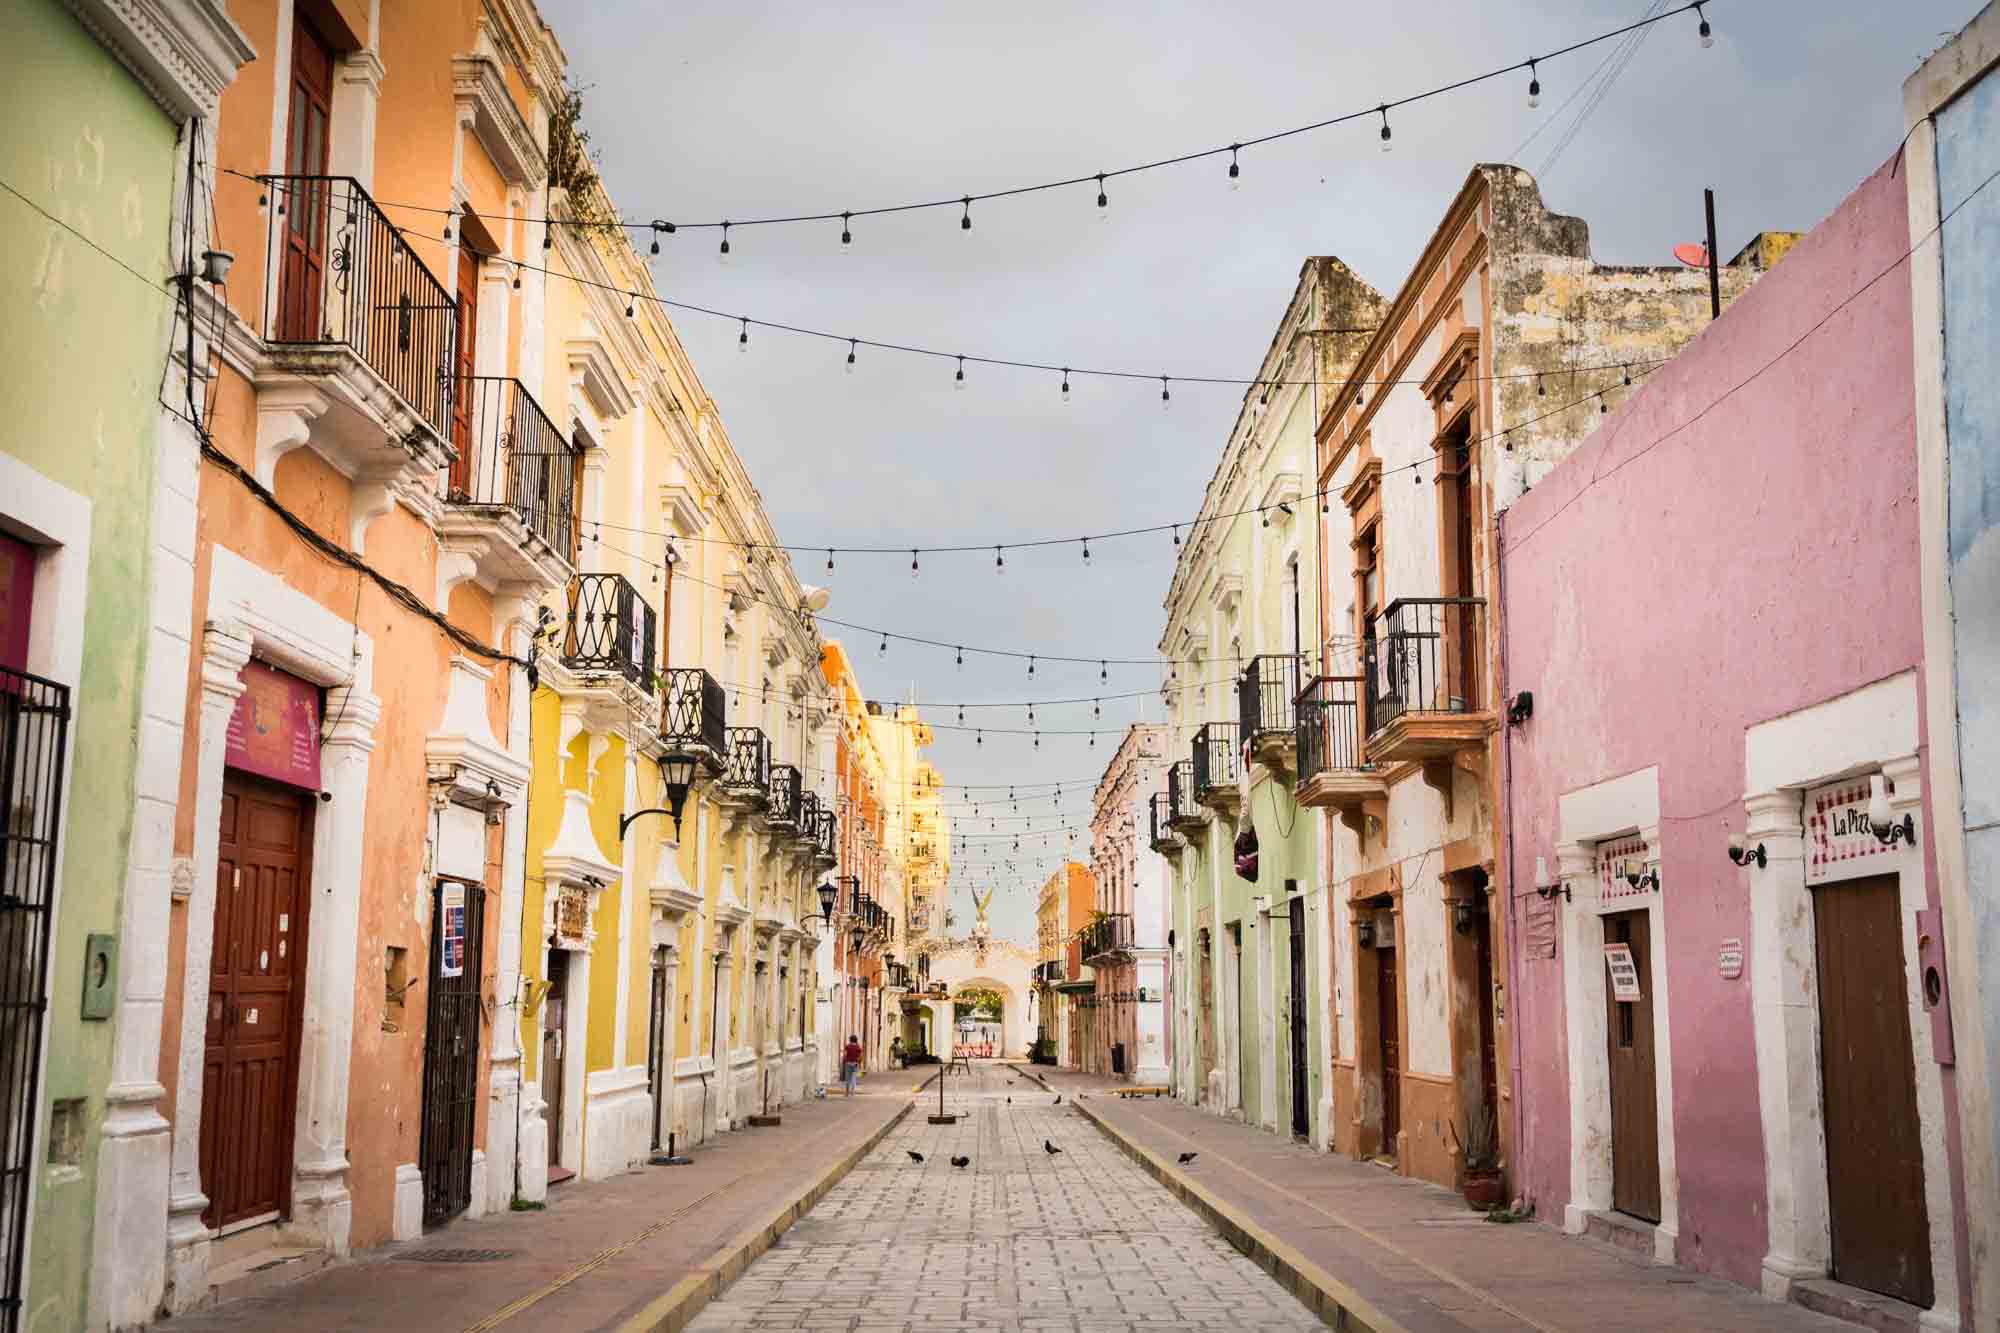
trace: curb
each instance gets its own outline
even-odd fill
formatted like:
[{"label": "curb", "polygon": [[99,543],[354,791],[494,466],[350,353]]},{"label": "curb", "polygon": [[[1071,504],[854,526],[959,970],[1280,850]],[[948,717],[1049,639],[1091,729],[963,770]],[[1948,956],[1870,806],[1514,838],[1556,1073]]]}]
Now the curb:
[{"label": "curb", "polygon": [[761,1223],[745,1228],[719,1252],[619,1326],[620,1333],[678,1333],[711,1301],[858,1164],[910,1113],[914,1102],[904,1104],[866,1140],[828,1166],[801,1194],[778,1208]]},{"label": "curb", "polygon": [[1408,1333],[1404,1326],[1353,1289],[1260,1226],[1235,1207],[1216,1196],[1108,1122],[1095,1109],[1072,1100],[1072,1106],[1116,1146],[1234,1246],[1268,1272],[1329,1327],[1373,1333]]}]

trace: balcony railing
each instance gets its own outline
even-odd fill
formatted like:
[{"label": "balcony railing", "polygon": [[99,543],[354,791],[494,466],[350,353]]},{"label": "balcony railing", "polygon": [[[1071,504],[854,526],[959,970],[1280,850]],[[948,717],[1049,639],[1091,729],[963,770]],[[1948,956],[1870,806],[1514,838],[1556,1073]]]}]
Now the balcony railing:
[{"label": "balcony railing", "polygon": [[1236,724],[1210,722],[1201,727],[1194,738],[1192,752],[1192,773],[1195,799],[1200,802],[1220,796],[1226,798],[1237,786],[1240,773],[1240,759]]},{"label": "balcony railing", "polygon": [[766,810],[766,818],[773,827],[784,830],[796,829],[802,807],[802,783],[800,771],[792,765],[780,764],[772,767],[770,794]]},{"label": "balcony railing", "polygon": [[1181,845],[1178,835],[1172,827],[1169,816],[1169,793],[1160,791],[1148,798],[1149,826],[1149,844],[1155,852],[1165,852],[1177,850]]},{"label": "balcony railing", "polygon": [[1168,771],[1166,819],[1173,827],[1182,831],[1194,829],[1206,822],[1207,814],[1195,798],[1194,768],[1192,759],[1183,759],[1171,765]]},{"label": "balcony railing", "polygon": [[1363,763],[1361,743],[1363,735],[1360,716],[1365,676],[1320,676],[1313,679],[1300,694],[1297,709],[1297,781],[1302,786],[1323,771],[1360,769]]},{"label": "balcony railing", "polygon": [[816,857],[824,867],[836,864],[838,852],[838,820],[832,804],[828,801],[819,811],[814,831],[816,842]]},{"label": "balcony railing", "polygon": [[347,346],[442,438],[449,434],[452,395],[449,388],[457,320],[456,302],[355,179],[329,176],[279,176],[264,179],[270,195],[268,249],[275,295],[266,340],[272,344]]},{"label": "balcony railing", "polygon": [[1431,714],[1460,715],[1479,711],[1482,705],[1477,663],[1484,601],[1473,597],[1397,599],[1376,619],[1374,635],[1367,644],[1366,718],[1370,736],[1406,715]]},{"label": "balcony railing", "polygon": [[801,844],[816,847],[820,807],[819,797],[815,792],[803,789],[800,796],[796,822],[797,830],[795,836]]},{"label": "balcony railing", "polygon": [[1086,961],[1116,956],[1131,951],[1134,942],[1133,923],[1129,914],[1108,914],[1084,927],[1081,935],[1083,955]]},{"label": "balcony railing", "polygon": [[725,691],[719,682],[702,668],[669,668],[665,673],[666,680],[662,710],[661,738],[669,749],[695,754],[715,773],[723,772],[729,754]]},{"label": "balcony railing", "polygon": [[1064,960],[1059,959],[1041,961],[1033,971],[1033,982],[1046,986],[1058,984],[1066,979]]},{"label": "balcony railing", "polygon": [[449,467],[445,497],[451,504],[510,509],[566,563],[574,558],[576,466],[577,453],[519,379],[499,377],[463,377],[453,380],[455,396],[451,438],[458,455]]},{"label": "balcony railing", "polygon": [[1287,742],[1292,739],[1295,723],[1294,703],[1299,689],[1299,658],[1294,655],[1262,655],[1252,658],[1238,681],[1238,721],[1241,737],[1255,746],[1268,736],[1282,736]]},{"label": "balcony railing", "polygon": [[628,580],[618,574],[579,574],[573,577],[568,588],[568,619],[562,655],[564,665],[579,672],[616,672],[636,683],[644,683],[655,662],[657,615]]},{"label": "balcony railing", "polygon": [[721,779],[722,787],[733,796],[761,804],[768,799],[771,783],[771,746],[768,738],[758,727],[729,727],[727,731],[726,763]]}]

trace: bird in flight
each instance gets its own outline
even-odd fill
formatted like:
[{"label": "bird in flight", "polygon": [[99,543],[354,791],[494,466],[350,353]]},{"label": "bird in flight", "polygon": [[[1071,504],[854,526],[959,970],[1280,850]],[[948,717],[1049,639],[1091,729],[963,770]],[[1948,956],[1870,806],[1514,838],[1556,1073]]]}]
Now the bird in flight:
[{"label": "bird in flight", "polygon": [[906,1149],[907,1156],[914,1162],[921,1164],[926,1160],[923,1154],[917,1151]]},{"label": "bird in flight", "polygon": [[1186,1151],[1178,1155],[1177,1162],[1183,1165],[1191,1163],[1197,1158],[1199,1152],[1193,1151]]},{"label": "bird in flight", "polygon": [[956,1168],[962,1168],[968,1165],[971,1157],[963,1155],[952,1156],[949,1160],[951,1165]]},{"label": "bird in flight", "polygon": [[1052,1155],[1061,1154],[1064,1150],[1056,1146],[1049,1140],[1045,1138],[1044,1147],[1045,1153]]}]

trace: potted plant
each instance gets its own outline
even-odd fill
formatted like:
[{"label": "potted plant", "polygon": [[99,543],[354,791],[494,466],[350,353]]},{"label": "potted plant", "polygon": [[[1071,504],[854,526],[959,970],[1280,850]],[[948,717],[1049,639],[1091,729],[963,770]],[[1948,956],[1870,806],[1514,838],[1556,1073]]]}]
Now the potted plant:
[{"label": "potted plant", "polygon": [[1482,1211],[1505,1203],[1504,1179],[1500,1168],[1496,1127],[1492,1109],[1486,1107],[1471,1117],[1462,1140],[1463,1158],[1462,1191],[1469,1206]]}]

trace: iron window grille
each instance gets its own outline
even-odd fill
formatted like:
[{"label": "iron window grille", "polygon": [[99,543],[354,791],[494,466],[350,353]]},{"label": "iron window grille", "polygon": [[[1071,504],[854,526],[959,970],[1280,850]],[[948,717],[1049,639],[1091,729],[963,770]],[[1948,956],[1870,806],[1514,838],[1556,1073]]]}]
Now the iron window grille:
[{"label": "iron window grille", "polygon": [[784,830],[796,828],[802,806],[802,783],[800,771],[794,765],[780,764],[772,767],[770,793],[765,815],[772,827]]},{"label": "iron window grille", "polygon": [[469,421],[469,437],[454,441],[460,452],[447,474],[446,499],[454,504],[511,509],[524,525],[566,562],[574,558],[576,449],[553,424],[528,389],[517,379],[502,377],[460,377],[452,386]]},{"label": "iron window grille", "polygon": [[1238,723],[1241,736],[1254,744],[1267,735],[1292,735],[1295,723],[1294,701],[1298,692],[1299,658],[1295,655],[1267,655],[1254,656],[1238,680]]},{"label": "iron window grille", "polygon": [[1368,724],[1371,735],[1406,714],[1465,714],[1480,710],[1477,661],[1484,599],[1462,597],[1397,599],[1376,620],[1374,636],[1366,643]]},{"label": "iron window grille", "polygon": [[1238,751],[1237,724],[1209,722],[1197,730],[1192,749],[1192,773],[1195,799],[1199,801],[1218,791],[1237,786],[1241,760]]},{"label": "iron window grille", "polygon": [[569,615],[562,656],[565,667],[585,673],[617,673],[638,684],[647,681],[656,656],[657,613],[640,595],[636,587],[621,575],[595,573],[574,575],[568,589]]},{"label": "iron window grille", "polygon": [[762,802],[768,799],[771,781],[771,744],[760,727],[729,727],[727,731],[726,765],[721,780],[723,787],[734,794]]},{"label": "iron window grille", "polygon": [[1317,676],[1300,693],[1297,709],[1297,782],[1303,784],[1321,772],[1363,768],[1361,711],[1366,678],[1362,676]]},{"label": "iron window grille", "polygon": [[667,748],[695,754],[714,773],[721,773],[727,765],[729,729],[726,722],[726,694],[721,684],[703,668],[669,668],[665,673],[661,737]]}]

